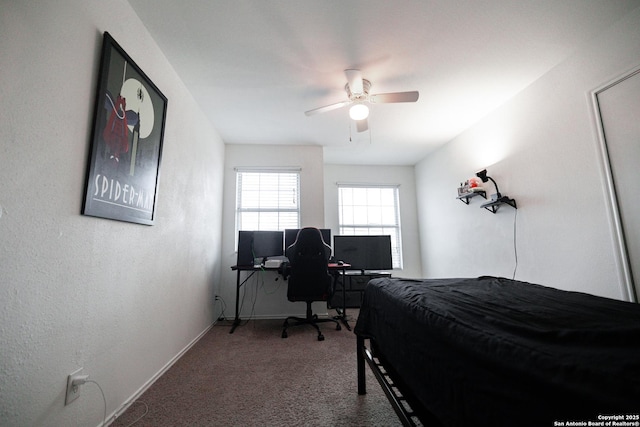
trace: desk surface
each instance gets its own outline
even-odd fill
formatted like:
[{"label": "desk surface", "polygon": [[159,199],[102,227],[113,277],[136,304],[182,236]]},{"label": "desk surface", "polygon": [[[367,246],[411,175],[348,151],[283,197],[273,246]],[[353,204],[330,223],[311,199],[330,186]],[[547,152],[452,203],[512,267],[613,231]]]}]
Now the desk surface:
[{"label": "desk surface", "polygon": [[[275,267],[256,266],[248,265],[234,265],[230,268],[235,271],[237,270],[242,271],[266,270],[271,271],[277,271],[281,266]],[[331,270],[349,269],[352,265],[345,263],[341,264],[337,263],[328,263],[328,269]]]}]

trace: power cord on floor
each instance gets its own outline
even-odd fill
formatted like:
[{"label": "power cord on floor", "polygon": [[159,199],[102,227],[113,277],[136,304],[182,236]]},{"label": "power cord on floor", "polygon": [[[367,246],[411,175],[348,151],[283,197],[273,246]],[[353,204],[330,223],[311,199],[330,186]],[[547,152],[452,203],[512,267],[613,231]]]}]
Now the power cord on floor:
[{"label": "power cord on floor", "polygon": [[147,415],[149,411],[149,408],[145,401],[138,400],[133,403],[140,403],[144,405],[145,409],[144,413],[137,418],[133,421],[125,426],[126,427],[131,427]]}]

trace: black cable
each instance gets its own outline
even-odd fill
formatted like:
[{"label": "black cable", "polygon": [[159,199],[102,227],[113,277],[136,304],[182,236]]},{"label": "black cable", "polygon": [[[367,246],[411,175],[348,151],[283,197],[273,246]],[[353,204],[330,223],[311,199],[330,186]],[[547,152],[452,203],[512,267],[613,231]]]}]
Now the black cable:
[{"label": "black cable", "polygon": [[248,320],[251,320],[255,315],[255,306],[257,301],[258,289],[260,285],[259,281],[259,277],[264,283],[264,279],[263,276],[264,270],[261,270],[255,277],[255,283],[254,281],[255,286],[252,288],[254,289],[253,298],[250,315]]},{"label": "black cable", "polygon": [[[272,295],[277,293],[280,288],[281,288],[284,281],[279,281],[279,278],[276,274],[275,281],[279,282],[275,288],[274,290],[270,291],[266,288],[264,277],[262,277],[262,282],[260,287],[266,296],[267,295]],[[263,272],[266,273],[266,270]]]},{"label": "black cable", "polygon": [[[243,286],[242,284],[243,290],[242,297],[240,305],[238,311],[238,315],[239,317],[241,312],[242,314],[242,308],[243,310],[247,289],[248,284],[249,286],[249,281],[245,281]],[[249,322],[250,318],[249,318],[239,324],[238,326],[243,326],[247,324]]]},{"label": "black cable", "polygon": [[[247,287],[253,283],[252,289],[254,290],[253,297],[248,297],[253,300],[251,303],[251,311],[248,318],[239,324],[238,326],[243,326],[247,324],[254,317],[255,313],[255,306],[257,298],[258,286],[257,280],[260,275],[260,271],[255,271],[259,273],[254,276],[254,271],[251,275],[244,283],[242,286],[243,287],[243,291],[240,306],[239,304],[238,316],[242,312],[247,294]],[[256,279],[252,282],[249,280],[252,275]]]},{"label": "black cable", "polygon": [[[226,320],[225,313],[226,307],[226,303],[223,298],[219,295],[216,295],[215,297],[215,301],[220,301],[221,307],[221,312],[219,316],[217,318],[218,321],[222,320]],[[215,310],[215,306],[214,304],[214,308]]]}]

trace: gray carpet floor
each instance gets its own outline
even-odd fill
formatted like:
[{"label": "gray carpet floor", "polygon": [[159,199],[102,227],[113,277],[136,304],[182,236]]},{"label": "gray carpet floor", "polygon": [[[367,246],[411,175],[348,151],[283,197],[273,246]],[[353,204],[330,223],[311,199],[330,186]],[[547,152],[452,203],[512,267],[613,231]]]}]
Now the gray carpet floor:
[{"label": "gray carpet floor", "polygon": [[[356,335],[344,327],[338,332],[331,323],[320,324],[326,340],[317,342],[315,330],[308,326],[290,327],[288,339],[281,338],[282,320],[252,320],[238,327],[233,334],[229,334],[229,322],[219,322],[204,336],[111,425],[115,427],[125,427],[141,416],[148,406],[147,414],[133,425],[138,426],[383,426],[388,427],[401,425],[375,378],[367,368],[367,395],[357,395],[356,360]],[[350,311],[349,322],[353,328],[358,311]]]}]

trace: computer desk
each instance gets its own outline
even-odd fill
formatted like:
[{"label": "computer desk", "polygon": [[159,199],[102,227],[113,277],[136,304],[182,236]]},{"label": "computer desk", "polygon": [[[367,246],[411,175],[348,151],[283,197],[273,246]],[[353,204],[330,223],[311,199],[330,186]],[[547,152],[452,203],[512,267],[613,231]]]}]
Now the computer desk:
[{"label": "computer desk", "polygon": [[[240,289],[257,271],[268,271],[279,272],[282,267],[268,267],[247,265],[247,266],[235,265],[230,268],[237,273],[236,288],[235,315],[230,332],[230,334],[234,332],[236,328],[240,325],[241,321],[239,314],[239,309]],[[352,266],[346,263],[328,263],[328,269],[332,274],[334,278],[334,289],[337,282],[338,275],[342,274],[344,277],[346,274],[346,270]],[[334,317],[336,320],[340,320],[350,332],[351,328],[346,317],[346,293],[345,286],[342,287],[343,297],[343,303],[342,312],[336,308],[338,315]],[[242,272],[246,272],[249,274],[241,281]]]}]

